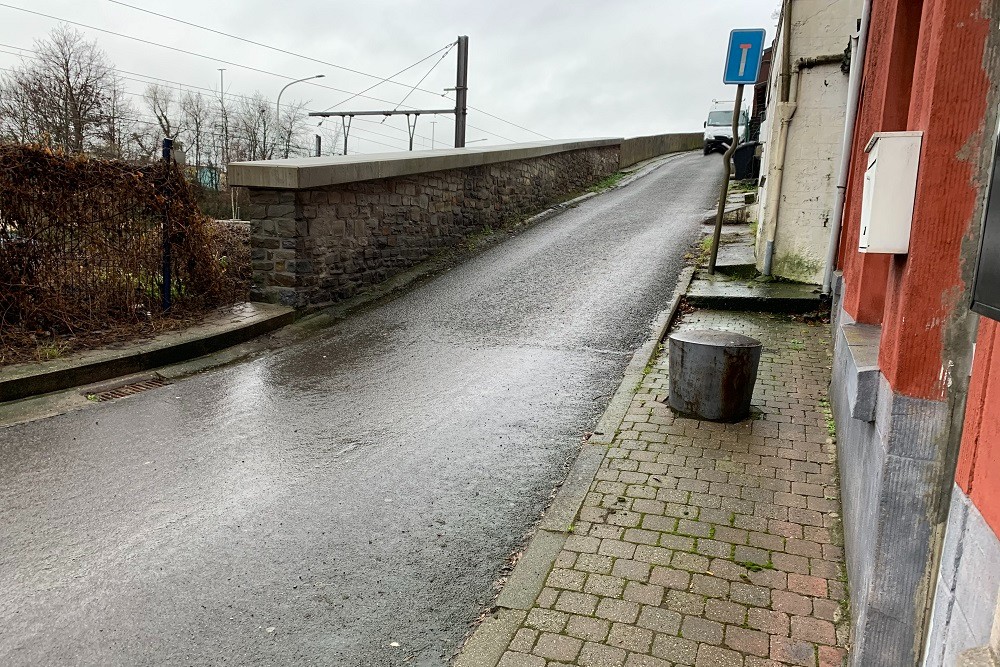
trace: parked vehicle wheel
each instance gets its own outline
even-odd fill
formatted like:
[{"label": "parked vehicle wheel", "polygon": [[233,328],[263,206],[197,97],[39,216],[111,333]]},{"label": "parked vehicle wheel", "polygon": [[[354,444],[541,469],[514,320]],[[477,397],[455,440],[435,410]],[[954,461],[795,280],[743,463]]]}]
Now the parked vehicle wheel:
[{"label": "parked vehicle wheel", "polygon": [[711,146],[706,142],[704,145],[703,151],[706,156],[713,152]]}]

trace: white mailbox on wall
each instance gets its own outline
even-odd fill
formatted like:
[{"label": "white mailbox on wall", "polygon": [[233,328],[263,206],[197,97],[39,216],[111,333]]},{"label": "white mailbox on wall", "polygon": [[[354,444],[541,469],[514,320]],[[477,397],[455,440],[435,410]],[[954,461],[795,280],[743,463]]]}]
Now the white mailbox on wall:
[{"label": "white mailbox on wall", "polygon": [[906,254],[908,249],[921,142],[922,132],[882,132],[874,134],[865,149],[868,157],[863,187],[859,252]]}]

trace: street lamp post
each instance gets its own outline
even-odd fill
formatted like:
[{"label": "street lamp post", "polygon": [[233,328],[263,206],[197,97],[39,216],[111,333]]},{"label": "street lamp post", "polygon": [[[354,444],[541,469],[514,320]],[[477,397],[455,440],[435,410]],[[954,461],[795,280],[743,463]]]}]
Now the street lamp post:
[{"label": "street lamp post", "polygon": [[[283,92],[291,85],[302,82],[325,77],[324,73],[311,76],[292,81],[287,84],[281,89],[277,98],[276,109],[276,116],[280,125],[280,102]],[[288,147],[286,144],[285,158],[288,158]]]}]

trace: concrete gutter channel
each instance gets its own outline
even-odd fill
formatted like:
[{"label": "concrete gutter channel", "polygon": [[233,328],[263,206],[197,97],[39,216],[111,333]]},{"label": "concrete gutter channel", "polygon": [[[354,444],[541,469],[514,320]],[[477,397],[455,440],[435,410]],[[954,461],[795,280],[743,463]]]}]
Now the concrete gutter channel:
[{"label": "concrete gutter channel", "polygon": [[571,527],[610,445],[627,411],[647,366],[656,356],[660,344],[677,315],[679,306],[691,283],[695,270],[694,266],[683,269],[668,307],[653,322],[650,337],[634,354],[626,369],[623,379],[598,422],[594,432],[580,451],[567,476],[541,520],[521,558],[517,562],[499,595],[493,610],[468,638],[454,662],[454,667],[495,667],[534,604],[570,532]]},{"label": "concrete gutter channel", "polygon": [[[342,303],[299,310],[272,304],[254,302],[235,307],[230,314],[224,308],[203,322],[182,330],[169,332],[119,348],[91,350],[47,362],[13,365],[0,369],[0,425],[11,420],[19,421],[33,410],[11,410],[11,402],[27,399],[41,400],[54,393],[104,383],[103,388],[113,379],[136,380],[132,376],[157,369],[171,368],[156,375],[174,379],[232,362],[269,346],[261,337],[294,324],[288,332],[293,340],[305,336],[338,320],[394,297],[461,261],[487,250],[508,238],[602,193],[589,192],[550,207],[527,219],[505,233],[496,233],[469,253],[451,249]],[[625,187],[683,153],[672,153],[644,161],[623,170],[628,175],[609,189]],[[71,406],[65,401],[54,400],[51,405]]]}]

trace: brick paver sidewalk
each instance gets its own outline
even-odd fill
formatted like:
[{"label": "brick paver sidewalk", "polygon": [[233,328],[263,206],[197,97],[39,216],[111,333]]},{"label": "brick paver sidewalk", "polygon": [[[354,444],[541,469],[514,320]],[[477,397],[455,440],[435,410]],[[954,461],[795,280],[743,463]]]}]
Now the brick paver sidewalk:
[{"label": "brick paver sidewalk", "polygon": [[843,601],[846,597],[834,445],[828,434],[824,399],[829,379],[828,326],[793,322],[787,316],[701,311],[685,316],[681,328],[720,328],[748,334],[765,343],[754,401],[758,417],[733,426],[676,417],[664,403],[667,381],[664,354],[646,377],[592,485],[572,531],[533,607],[500,662],[500,667],[588,666],[667,667],[674,665],[764,667],[779,665],[840,666],[844,660],[848,629]]}]

